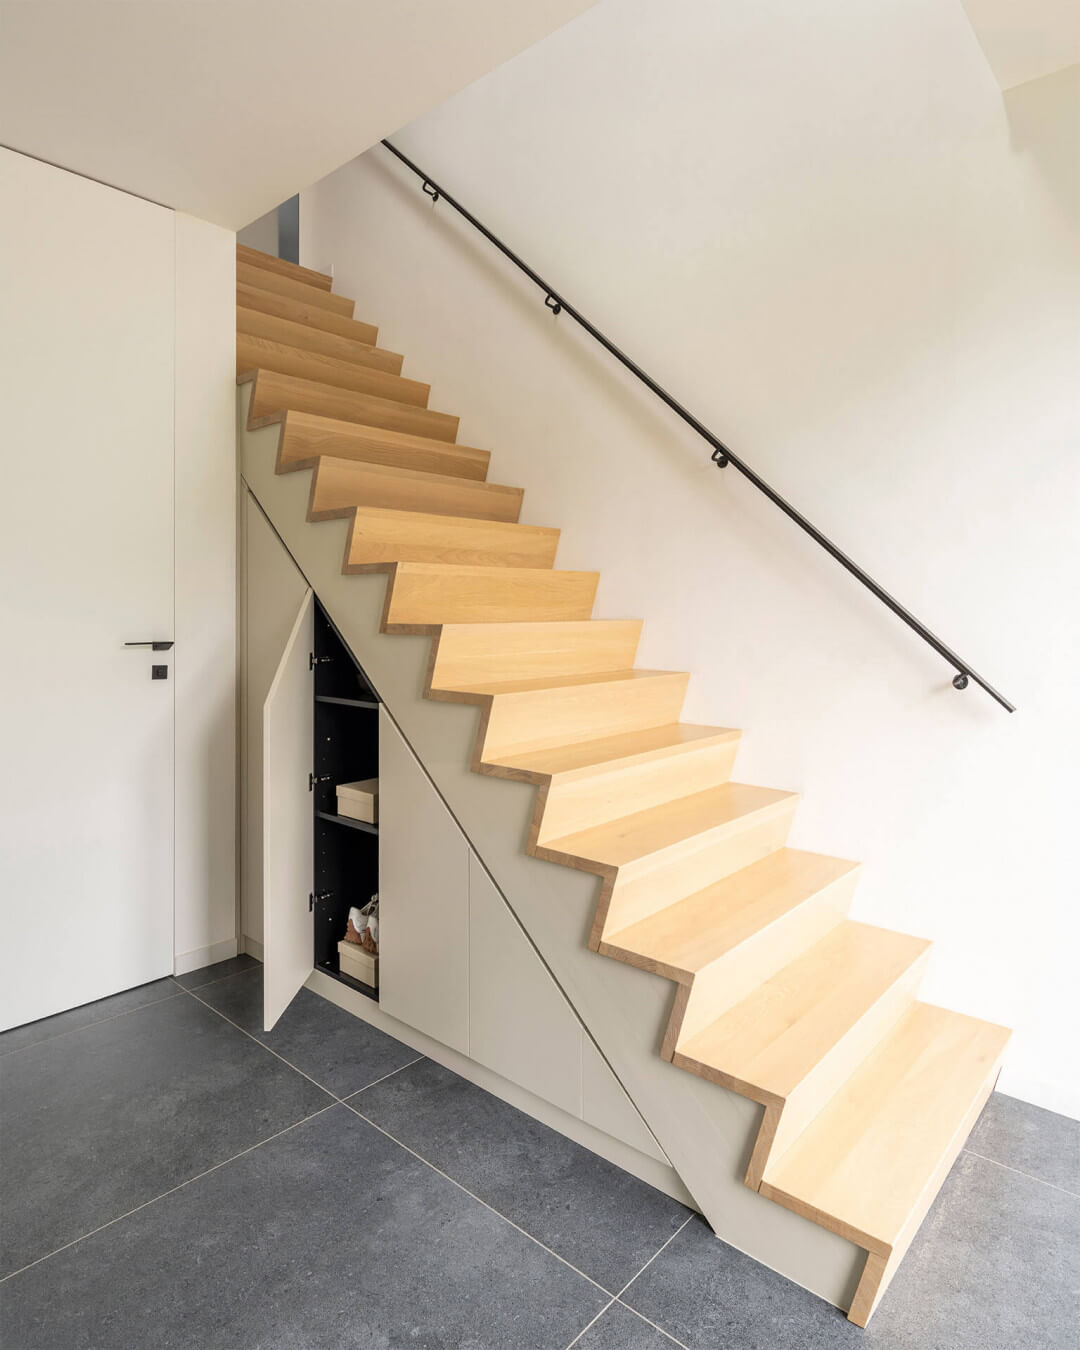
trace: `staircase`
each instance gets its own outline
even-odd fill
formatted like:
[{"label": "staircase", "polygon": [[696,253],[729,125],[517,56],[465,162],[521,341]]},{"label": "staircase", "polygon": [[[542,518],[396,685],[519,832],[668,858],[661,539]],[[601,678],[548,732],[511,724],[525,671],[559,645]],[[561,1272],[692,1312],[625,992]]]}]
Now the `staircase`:
[{"label": "staircase", "polygon": [[489,452],[456,444],[458,418],[427,409],[429,386],[401,376],[402,356],[377,347],[377,330],[353,318],[353,302],[331,293],[331,278],[238,246],[237,374],[249,391],[246,428],[277,426],[276,474],[310,471],[308,521],[347,520],[343,573],[387,575],[381,632],[431,637],[426,698],[480,707],[472,770],[536,787],[527,853],[601,879],[588,946],[596,953],[672,981],[675,994],[659,1054],[678,1069],[746,1097],[763,1108],[745,1174],[746,1186],[867,1252],[847,1316],[865,1327],[996,1082],[1008,1030],[916,1000],[930,944],[847,918],[859,865],[786,847],[796,794],[732,781],[739,732],[679,721],[688,675],[634,667],[641,622],[591,618],[597,574],[554,569],[559,530],[520,524],[523,490],[487,482]]}]

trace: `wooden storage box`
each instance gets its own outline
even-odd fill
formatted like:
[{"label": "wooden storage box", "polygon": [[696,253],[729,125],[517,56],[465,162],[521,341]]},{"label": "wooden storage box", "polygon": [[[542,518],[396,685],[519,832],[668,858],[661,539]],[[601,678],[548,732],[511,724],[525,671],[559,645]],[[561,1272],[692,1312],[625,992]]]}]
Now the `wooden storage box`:
[{"label": "wooden storage box", "polygon": [[376,823],[378,819],[378,778],[337,785],[337,810],[339,815],[369,823]]},{"label": "wooden storage box", "polygon": [[368,952],[358,944],[341,939],[338,944],[340,972],[373,988],[378,988],[378,956]]}]

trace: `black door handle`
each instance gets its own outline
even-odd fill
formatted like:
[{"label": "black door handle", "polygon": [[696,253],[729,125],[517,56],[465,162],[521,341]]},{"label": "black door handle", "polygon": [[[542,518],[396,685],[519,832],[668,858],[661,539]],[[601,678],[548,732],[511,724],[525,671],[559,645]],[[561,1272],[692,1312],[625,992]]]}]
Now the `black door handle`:
[{"label": "black door handle", "polygon": [[148,647],[155,651],[166,651],[171,649],[174,645],[174,641],[156,640],[151,641],[147,641],[125,642],[124,647]]}]

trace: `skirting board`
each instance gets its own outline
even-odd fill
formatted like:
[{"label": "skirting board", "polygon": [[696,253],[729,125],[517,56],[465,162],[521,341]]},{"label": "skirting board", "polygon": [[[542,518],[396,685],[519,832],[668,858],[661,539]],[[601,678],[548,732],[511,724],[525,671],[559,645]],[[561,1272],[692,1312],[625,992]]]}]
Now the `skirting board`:
[{"label": "skirting board", "polygon": [[239,944],[236,937],[212,945],[174,956],[174,975],[179,976],[234,957],[238,954]]},{"label": "skirting board", "polygon": [[307,978],[306,987],[348,1012],[361,1018],[471,1082],[690,1208],[697,1209],[692,1198],[673,1169],[531,1093],[456,1051],[440,1044],[431,1038],[383,1012],[376,1002],[317,969]]}]

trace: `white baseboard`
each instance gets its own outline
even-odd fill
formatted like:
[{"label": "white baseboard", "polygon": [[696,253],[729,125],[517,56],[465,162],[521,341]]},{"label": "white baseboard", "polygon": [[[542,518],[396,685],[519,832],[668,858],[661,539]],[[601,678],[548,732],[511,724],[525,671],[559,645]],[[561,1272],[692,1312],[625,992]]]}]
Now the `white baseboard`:
[{"label": "white baseboard", "polygon": [[238,954],[238,940],[234,938],[181,954],[176,954],[174,958],[174,969],[173,974],[179,976],[231,958]]},{"label": "white baseboard", "polygon": [[241,934],[240,940],[241,951],[246,954],[250,955],[260,962],[264,961],[264,956],[263,945],[261,941],[245,934]]}]

